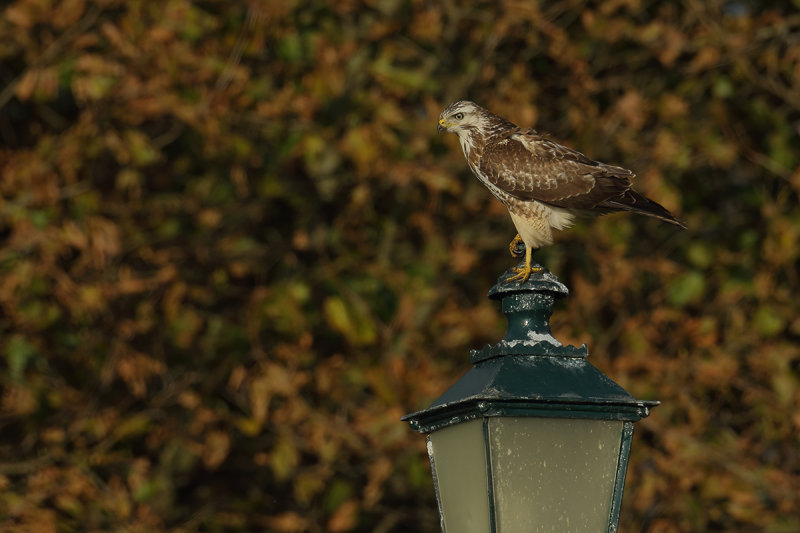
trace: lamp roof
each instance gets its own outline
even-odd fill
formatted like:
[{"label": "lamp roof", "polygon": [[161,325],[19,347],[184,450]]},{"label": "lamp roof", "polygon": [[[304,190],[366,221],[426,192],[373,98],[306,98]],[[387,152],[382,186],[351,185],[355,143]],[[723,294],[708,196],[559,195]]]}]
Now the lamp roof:
[{"label": "lamp roof", "polygon": [[568,289],[551,273],[544,269],[523,283],[503,281],[513,273],[508,270],[489,291],[489,298],[502,301],[503,311],[508,320],[507,334],[498,344],[472,351],[471,358],[474,366],[427,409],[404,416],[415,430],[426,433],[474,418],[489,416],[531,416],[565,418],[581,418],[634,421],[649,415],[649,409],[660,402],[638,400],[587,361],[588,351],[586,347],[564,346],[551,335],[549,323],[554,299],[568,296]]}]

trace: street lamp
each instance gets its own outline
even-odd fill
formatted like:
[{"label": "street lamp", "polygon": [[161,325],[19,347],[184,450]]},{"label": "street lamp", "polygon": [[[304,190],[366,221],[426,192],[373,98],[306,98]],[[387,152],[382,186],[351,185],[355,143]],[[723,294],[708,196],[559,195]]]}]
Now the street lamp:
[{"label": "street lamp", "polygon": [[635,420],[645,417],[658,402],[637,400],[587,361],[587,347],[564,346],[551,335],[549,323],[555,299],[569,295],[567,288],[546,270],[533,276],[523,284],[502,282],[512,273],[507,271],[489,291],[489,298],[502,301],[502,309],[508,320],[508,330],[502,342],[470,353],[474,367],[427,409],[404,416],[414,429],[426,435],[443,533],[616,532]]}]

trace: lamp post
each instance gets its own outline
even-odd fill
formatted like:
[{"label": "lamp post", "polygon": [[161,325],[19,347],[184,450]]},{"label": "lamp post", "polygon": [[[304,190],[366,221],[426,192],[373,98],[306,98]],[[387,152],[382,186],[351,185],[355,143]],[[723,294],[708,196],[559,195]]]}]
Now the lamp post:
[{"label": "lamp post", "polygon": [[505,337],[498,344],[471,351],[472,368],[427,409],[404,416],[414,430],[427,434],[427,443],[443,532],[448,533],[616,532],[633,431],[633,422],[649,415],[649,409],[660,402],[637,400],[587,361],[587,347],[564,346],[551,335],[549,323],[555,299],[567,296],[569,290],[546,269],[522,284],[502,282],[512,273],[508,270],[489,291],[489,298],[501,301],[509,325]]}]

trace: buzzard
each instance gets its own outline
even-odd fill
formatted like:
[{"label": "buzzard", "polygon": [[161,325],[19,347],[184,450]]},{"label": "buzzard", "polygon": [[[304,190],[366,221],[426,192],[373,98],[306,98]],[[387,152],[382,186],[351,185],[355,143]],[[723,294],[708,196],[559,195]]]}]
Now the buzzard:
[{"label": "buzzard", "polygon": [[514,269],[515,274],[506,280],[525,282],[531,274],[542,270],[531,266],[532,251],[553,242],[553,229],[567,229],[573,224],[576,215],[598,215],[621,211],[628,211],[654,217],[679,226],[686,227],[662,206],[631,189],[634,173],[629,170],[595,161],[576,151],[552,141],[532,129],[524,129],[470,101],[459,101],[446,108],[439,117],[438,132],[448,131],[457,134],[465,157],[472,172],[507,208],[518,233],[508,246],[513,257],[520,257],[517,247],[522,242],[525,246],[525,265]]}]

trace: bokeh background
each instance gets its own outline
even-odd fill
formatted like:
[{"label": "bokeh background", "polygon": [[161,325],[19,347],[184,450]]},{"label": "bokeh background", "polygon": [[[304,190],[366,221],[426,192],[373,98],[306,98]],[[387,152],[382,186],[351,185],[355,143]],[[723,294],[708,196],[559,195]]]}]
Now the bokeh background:
[{"label": "bokeh background", "polygon": [[564,342],[589,345],[591,361],[639,398],[664,402],[637,426],[620,527],[629,532],[800,531],[800,206],[800,7],[797,1],[513,0],[478,2],[405,0],[279,1],[19,0],[2,4],[0,39],[0,518],[4,530],[26,532],[117,531],[436,532],[439,526],[423,439],[399,420],[403,414],[426,406],[468,369],[468,351],[501,338],[505,319],[484,294],[513,262],[505,247],[515,232],[506,211],[468,172],[455,136],[436,136],[436,119],[443,106],[467,97],[524,126],[535,127],[594,158],[635,170],[637,187],[685,220],[687,231],[644,217],[617,215],[582,221],[536,257],[572,289],[553,317],[554,334]]}]

